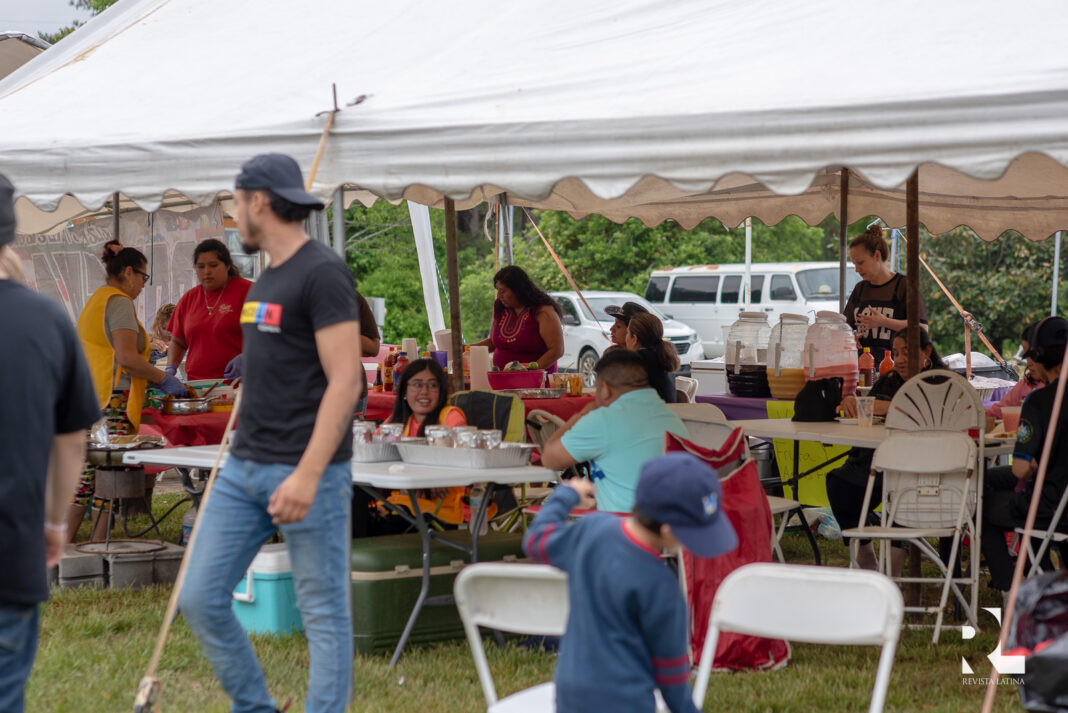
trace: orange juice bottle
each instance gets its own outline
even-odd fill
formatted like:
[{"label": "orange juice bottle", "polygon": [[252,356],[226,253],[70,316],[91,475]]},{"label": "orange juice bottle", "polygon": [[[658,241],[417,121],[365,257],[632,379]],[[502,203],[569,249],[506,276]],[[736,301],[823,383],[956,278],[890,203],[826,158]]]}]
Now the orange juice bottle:
[{"label": "orange juice bottle", "polygon": [[881,377],[894,368],[894,362],[891,356],[890,349],[884,352],[884,357],[879,366],[879,373]]},{"label": "orange juice bottle", "polygon": [[864,347],[863,351],[858,360],[858,386],[869,387],[873,385],[875,378],[875,365],[874,358],[871,354],[870,347]]}]

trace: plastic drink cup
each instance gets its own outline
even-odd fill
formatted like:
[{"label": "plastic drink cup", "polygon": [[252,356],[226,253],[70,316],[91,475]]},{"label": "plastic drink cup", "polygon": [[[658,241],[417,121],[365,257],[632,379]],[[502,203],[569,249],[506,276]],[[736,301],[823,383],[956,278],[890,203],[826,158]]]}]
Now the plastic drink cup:
[{"label": "plastic drink cup", "polygon": [[570,395],[575,396],[582,396],[583,380],[582,375],[577,373],[569,375],[569,379]]},{"label": "plastic drink cup", "polygon": [[875,397],[867,396],[856,397],[858,421],[858,426],[867,427],[871,427],[873,423]]},{"label": "plastic drink cup", "polygon": [[1021,407],[1002,407],[1003,425],[1005,432],[1010,433],[1017,431],[1020,419]]}]

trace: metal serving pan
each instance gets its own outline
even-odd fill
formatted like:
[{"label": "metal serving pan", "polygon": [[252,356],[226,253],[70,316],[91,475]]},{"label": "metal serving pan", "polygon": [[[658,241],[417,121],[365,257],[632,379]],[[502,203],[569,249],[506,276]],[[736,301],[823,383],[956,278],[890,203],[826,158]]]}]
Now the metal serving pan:
[{"label": "metal serving pan", "polygon": [[509,389],[503,389],[495,390],[499,393],[511,394],[520,398],[539,399],[550,399],[561,398],[564,394],[566,390],[561,387],[554,387],[550,388],[531,388]]},{"label": "metal serving pan", "polygon": [[354,442],[352,462],[369,463],[376,462],[397,461],[401,460],[396,444],[379,441],[374,441],[370,443],[362,442]]},{"label": "metal serving pan", "polygon": [[533,445],[507,442],[495,449],[454,448],[425,445],[411,442],[399,442],[396,446],[402,460],[407,463],[434,466],[476,469],[498,468],[523,466],[529,463]]},{"label": "metal serving pan", "polygon": [[215,396],[206,398],[168,398],[164,400],[162,408],[163,413],[169,415],[186,415],[204,413],[209,412],[211,408],[211,403],[215,400]]}]

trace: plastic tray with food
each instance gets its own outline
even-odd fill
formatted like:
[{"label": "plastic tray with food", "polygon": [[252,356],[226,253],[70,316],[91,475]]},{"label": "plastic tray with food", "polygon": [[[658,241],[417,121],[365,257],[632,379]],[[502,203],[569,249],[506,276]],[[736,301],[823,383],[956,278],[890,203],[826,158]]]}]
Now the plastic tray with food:
[{"label": "plastic tray with food", "polygon": [[432,466],[479,469],[514,467],[528,465],[534,445],[528,444],[506,442],[495,448],[450,448],[403,441],[396,444],[402,460],[407,463]]}]

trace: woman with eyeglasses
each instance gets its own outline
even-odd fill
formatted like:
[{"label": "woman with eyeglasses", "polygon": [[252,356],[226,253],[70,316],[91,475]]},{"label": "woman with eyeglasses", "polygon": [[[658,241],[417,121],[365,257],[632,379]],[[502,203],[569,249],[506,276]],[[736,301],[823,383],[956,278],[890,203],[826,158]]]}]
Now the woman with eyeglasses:
[{"label": "woman with eyeglasses", "polygon": [[243,341],[240,322],[241,310],[253,282],[241,277],[226,245],[214,238],[198,243],[193,252],[193,262],[199,284],[188,291],[181,297],[167,327],[171,335],[166,372],[175,375],[184,358],[186,374],[189,380],[214,379],[231,376],[226,371],[230,362],[242,352]]},{"label": "woman with eyeglasses", "polygon": [[[453,427],[467,425],[465,414],[460,408],[447,404],[447,383],[444,371],[435,359],[418,359],[409,363],[402,373],[395,389],[398,395],[391,415],[384,423],[404,423],[403,437],[422,437],[427,426],[442,425]],[[353,537],[384,535],[407,531],[409,524],[398,516],[386,512],[384,507],[375,503],[357,488],[354,496]],[[447,525],[458,526],[464,522],[463,498],[465,487],[431,489],[422,492],[417,502],[423,513],[430,514]],[[390,503],[410,508],[410,501],[406,494],[396,491],[389,498]]]},{"label": "woman with eyeglasses", "polygon": [[[105,244],[102,257],[106,272],[106,283],[91,295],[77,321],[77,329],[108,431],[112,435],[136,434],[141,420],[141,412],[146,402],[146,391],[150,384],[167,395],[186,396],[186,387],[176,378],[150,364],[150,340],[136,313],[134,302],[149,279],[146,256],[137,249],[123,246],[115,239]],[[86,463],[68,518],[68,532],[73,542],[80,523],[93,500],[95,488],[95,467]],[[107,514],[101,513],[93,540],[102,539],[106,532]],[[98,500],[95,505],[99,508],[104,504]]]}]

